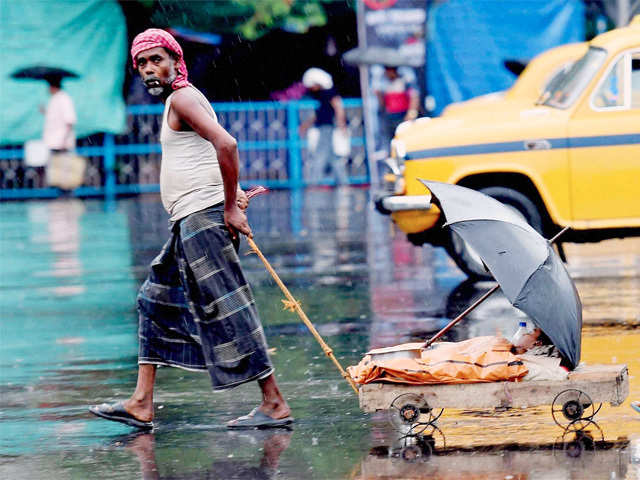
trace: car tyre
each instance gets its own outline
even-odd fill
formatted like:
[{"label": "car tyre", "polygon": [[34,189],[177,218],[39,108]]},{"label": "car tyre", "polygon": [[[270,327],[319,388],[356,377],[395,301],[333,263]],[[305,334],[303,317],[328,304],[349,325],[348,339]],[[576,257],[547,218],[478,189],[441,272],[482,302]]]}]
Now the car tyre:
[{"label": "car tyre", "polygon": [[[537,231],[542,234],[543,228],[543,224],[542,217],[534,202],[530,200],[527,196],[515,190],[504,187],[488,187],[477,190],[491,197],[510,207],[520,215]],[[472,280],[487,280],[493,278],[477,254],[455,233],[451,232],[445,247],[448,253],[460,269]]]}]

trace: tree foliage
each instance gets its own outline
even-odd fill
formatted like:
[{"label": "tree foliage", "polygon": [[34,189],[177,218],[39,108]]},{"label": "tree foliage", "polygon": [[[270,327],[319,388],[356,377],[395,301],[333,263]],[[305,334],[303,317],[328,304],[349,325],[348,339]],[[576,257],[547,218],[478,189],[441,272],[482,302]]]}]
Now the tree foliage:
[{"label": "tree foliage", "polygon": [[151,9],[152,21],[160,27],[184,27],[199,31],[225,34],[237,34],[248,40],[254,40],[274,29],[278,28],[297,33],[305,33],[310,27],[324,26],[328,20],[322,4],[332,0],[224,0],[202,1],[150,0],[138,0]]}]

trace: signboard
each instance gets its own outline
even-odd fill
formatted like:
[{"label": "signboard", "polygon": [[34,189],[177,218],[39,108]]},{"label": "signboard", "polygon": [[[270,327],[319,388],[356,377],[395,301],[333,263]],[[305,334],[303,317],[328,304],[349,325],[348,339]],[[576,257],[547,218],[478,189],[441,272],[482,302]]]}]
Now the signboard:
[{"label": "signboard", "polygon": [[[358,0],[357,11],[359,50],[370,52],[374,50],[383,50],[387,53],[391,52],[392,56],[389,60],[402,64],[403,75],[413,76],[413,82],[422,93],[424,82],[425,39],[428,0]],[[373,65],[369,62],[360,66],[360,76],[364,110],[365,130],[367,142],[367,153],[372,185],[378,181],[377,161],[384,159],[388,154],[388,139],[382,135],[382,115],[375,92],[383,81],[385,59],[381,58],[380,65]]]}]

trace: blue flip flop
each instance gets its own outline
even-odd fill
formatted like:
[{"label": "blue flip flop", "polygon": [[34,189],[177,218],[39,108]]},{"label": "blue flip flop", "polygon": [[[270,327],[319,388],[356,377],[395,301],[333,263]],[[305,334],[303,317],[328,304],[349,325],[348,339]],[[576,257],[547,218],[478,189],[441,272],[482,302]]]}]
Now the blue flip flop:
[{"label": "blue flip flop", "polygon": [[126,411],[122,402],[116,402],[118,403],[110,404],[104,403],[100,405],[94,405],[89,408],[90,413],[105,419],[122,423],[138,428],[146,430],[153,429],[154,425],[152,421],[143,421],[136,418]]},{"label": "blue flip flop", "polygon": [[226,423],[226,427],[230,429],[254,429],[277,428],[286,428],[294,422],[294,419],[290,416],[284,418],[278,419],[273,418],[263,413],[257,407],[247,415],[239,417],[236,419]]},{"label": "blue flip flop", "polygon": [[636,412],[640,413],[640,401],[632,401],[630,405]]}]

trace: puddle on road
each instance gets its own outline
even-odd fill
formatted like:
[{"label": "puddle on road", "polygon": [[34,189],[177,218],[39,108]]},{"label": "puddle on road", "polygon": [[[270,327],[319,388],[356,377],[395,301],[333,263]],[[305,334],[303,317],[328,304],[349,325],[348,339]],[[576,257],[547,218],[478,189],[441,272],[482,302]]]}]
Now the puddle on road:
[{"label": "puddle on road", "polygon": [[[625,327],[585,327],[582,360],[592,363],[628,363],[631,395],[621,407],[604,406],[596,418],[606,442],[574,459],[574,450],[563,444],[552,448],[561,431],[553,422],[548,407],[504,412],[446,411],[439,423],[448,450],[407,453],[409,461],[401,457],[397,436],[379,416],[363,414],[348,386],[295,316],[281,309],[282,295],[254,256],[242,258],[255,290],[281,387],[290,400],[297,421],[292,432],[227,432],[222,426],[227,419],[246,413],[260,400],[256,385],[246,385],[230,392],[212,394],[207,376],[173,369],[160,369],[156,400],[158,429],[151,435],[132,435],[129,427],[93,418],[85,408],[90,403],[124,398],[135,384],[136,326],[135,298],[137,286],[166,237],[166,219],[155,196],[119,201],[116,209],[105,209],[102,202],[32,202],[0,204],[3,275],[0,302],[3,313],[0,364],[0,477],[5,478],[140,478],[141,471],[150,478],[269,478],[277,474],[277,478],[466,478],[585,478],[587,471],[608,478],[640,477],[640,416],[629,407],[630,399],[640,399],[639,363],[640,331],[627,327],[638,314],[640,267],[634,245],[604,243],[606,252],[583,248],[568,253],[589,321],[615,323],[624,318]],[[488,284],[469,284],[440,249],[411,247],[401,235],[391,235],[387,220],[368,209],[365,189],[310,191],[298,198],[278,191],[252,205],[251,222],[258,243],[344,365],[355,364],[369,348],[420,338],[438,329],[492,286]],[[522,315],[498,294],[457,327],[449,339],[456,340],[499,332],[510,336]],[[29,255],[10,256],[14,248]],[[64,220],[49,226],[49,218]]]}]

